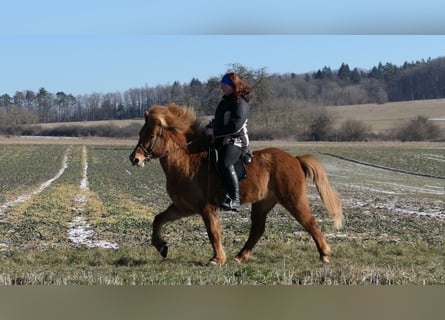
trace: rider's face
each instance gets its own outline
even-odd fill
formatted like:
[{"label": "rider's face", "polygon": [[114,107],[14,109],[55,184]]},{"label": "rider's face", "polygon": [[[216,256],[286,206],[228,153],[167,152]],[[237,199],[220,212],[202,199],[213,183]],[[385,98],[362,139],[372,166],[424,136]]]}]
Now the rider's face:
[{"label": "rider's face", "polygon": [[234,88],[233,88],[230,86],[224,83],[221,83],[221,89],[223,93],[224,97],[225,96],[231,95],[234,91]]}]

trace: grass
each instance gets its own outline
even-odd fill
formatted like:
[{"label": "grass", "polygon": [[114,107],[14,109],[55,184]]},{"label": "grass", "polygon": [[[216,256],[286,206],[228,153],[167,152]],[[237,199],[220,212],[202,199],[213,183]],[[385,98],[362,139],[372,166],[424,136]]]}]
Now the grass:
[{"label": "grass", "polygon": [[[412,101],[394,102],[382,104],[374,104],[339,106],[331,106],[327,108],[332,114],[335,120],[335,124],[338,128],[343,121],[349,119],[362,121],[371,126],[372,130],[376,132],[380,132],[400,126],[403,122],[411,120],[416,118],[420,115],[429,118],[445,118],[445,99],[437,99],[435,100],[424,100]],[[434,121],[444,129],[445,129],[445,121]]]},{"label": "grass", "polygon": [[43,123],[37,124],[45,129],[53,129],[62,126],[74,126],[93,127],[97,126],[106,125],[114,126],[119,128],[123,128],[135,123],[136,124],[143,125],[142,114],[140,119],[115,120],[109,120],[87,121],[81,121],[65,122]]},{"label": "grass", "polygon": [[[207,267],[204,260],[189,256],[190,249],[181,244],[173,251],[174,255],[166,260],[161,260],[150,247],[139,248],[135,246],[121,248],[117,250],[73,248],[60,248],[41,251],[29,251],[25,254],[17,252],[8,252],[2,256],[3,263],[0,272],[0,284],[94,284],[207,285],[261,285],[321,285],[406,284],[444,284],[445,274],[443,270],[443,251],[431,248],[426,244],[420,243],[410,246],[396,244],[364,242],[336,243],[336,253],[331,265],[322,265],[313,254],[312,243],[296,241],[295,245],[288,244],[279,247],[264,245],[253,260],[246,264],[241,265],[233,262],[221,267]],[[272,250],[287,250],[284,255],[278,254],[271,254]],[[196,255],[203,253],[194,246]]]},{"label": "grass", "polygon": [[52,167],[47,165],[51,162],[57,163],[62,161],[63,155],[67,146],[57,146],[51,145],[45,146],[45,151],[41,152],[41,147],[36,145],[24,145],[22,146],[2,146],[0,154],[0,174],[1,178],[0,189],[0,203],[16,196],[28,192],[31,184],[37,185],[38,183],[42,183],[55,175],[60,168],[56,166]]},{"label": "grass", "polygon": [[[312,209],[333,252],[330,265],[324,265],[318,259],[318,254],[313,241],[297,222],[278,206],[269,215],[265,233],[246,264],[237,264],[233,258],[246,241],[250,224],[248,207],[244,205],[240,214],[222,213],[223,243],[229,260],[225,266],[206,266],[212,251],[200,216],[190,217],[168,225],[164,228],[164,236],[170,245],[169,256],[164,260],[149,244],[152,222],[155,215],[169,204],[159,163],[153,162],[143,169],[133,168],[127,159],[133,145],[100,145],[96,144],[52,145],[33,145],[13,144],[3,145],[0,157],[6,179],[1,182],[9,199],[35,189],[46,179],[51,179],[60,168],[63,156],[67,153],[68,165],[63,174],[42,192],[33,196],[29,200],[6,209],[0,217],[0,284],[42,284],[46,285],[97,284],[218,285],[326,285],[445,284],[444,251],[444,180],[413,176],[349,163],[320,153],[327,152],[354,159],[427,174],[444,175],[445,147],[440,144],[385,144],[301,143],[273,142],[293,154],[314,153],[326,167],[332,183],[342,196],[346,221],[344,228],[335,231],[312,185],[308,190]],[[91,248],[71,242],[67,235],[70,221],[80,214],[91,226],[93,240],[105,240],[119,243],[119,249]],[[76,197],[80,192],[84,157],[88,162],[88,190],[83,191],[87,200],[80,209],[76,207]],[[19,179],[12,179],[14,174],[19,175],[22,167],[28,186],[23,187]],[[254,143],[253,148],[263,147],[265,142]],[[0,198],[0,206],[7,200]],[[41,159],[34,162],[29,159]]]}]

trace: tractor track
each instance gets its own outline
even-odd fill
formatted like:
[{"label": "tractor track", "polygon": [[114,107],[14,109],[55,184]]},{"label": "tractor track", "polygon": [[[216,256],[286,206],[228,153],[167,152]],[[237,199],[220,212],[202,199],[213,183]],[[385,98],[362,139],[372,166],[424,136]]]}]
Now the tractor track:
[{"label": "tractor track", "polygon": [[429,178],[440,179],[445,180],[445,177],[433,175],[425,174],[398,169],[384,166],[366,162],[353,159],[345,157],[330,153],[320,152],[319,153],[321,154],[333,157],[341,160],[366,166],[380,169],[389,171],[417,176]]}]

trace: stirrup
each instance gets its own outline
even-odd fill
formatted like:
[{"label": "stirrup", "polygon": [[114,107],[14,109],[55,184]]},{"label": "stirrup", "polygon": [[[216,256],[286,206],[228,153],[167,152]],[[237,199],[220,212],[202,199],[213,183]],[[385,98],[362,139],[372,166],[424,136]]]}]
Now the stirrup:
[{"label": "stirrup", "polygon": [[239,212],[240,210],[240,203],[236,201],[234,201],[230,198],[228,197],[227,196],[221,204],[221,209],[224,211],[228,211]]}]

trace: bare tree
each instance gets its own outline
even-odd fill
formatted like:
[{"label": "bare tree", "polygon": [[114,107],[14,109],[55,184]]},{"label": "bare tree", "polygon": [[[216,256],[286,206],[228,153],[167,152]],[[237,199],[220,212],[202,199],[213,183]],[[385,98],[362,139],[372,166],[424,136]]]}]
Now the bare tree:
[{"label": "bare tree", "polygon": [[306,117],[306,121],[308,125],[308,139],[316,141],[325,140],[329,140],[332,138],[334,130],[333,129],[333,118],[324,107],[320,107],[316,108],[312,108],[311,112],[308,113]]},{"label": "bare tree", "polygon": [[419,141],[432,140],[440,138],[441,134],[441,130],[439,126],[435,124],[427,118],[419,115],[417,118],[413,119],[399,127],[395,129],[397,138],[402,141]]},{"label": "bare tree", "polygon": [[339,130],[339,137],[341,140],[348,141],[361,141],[365,140],[370,131],[370,127],[363,122],[358,120],[356,120],[348,119],[343,122]]}]

